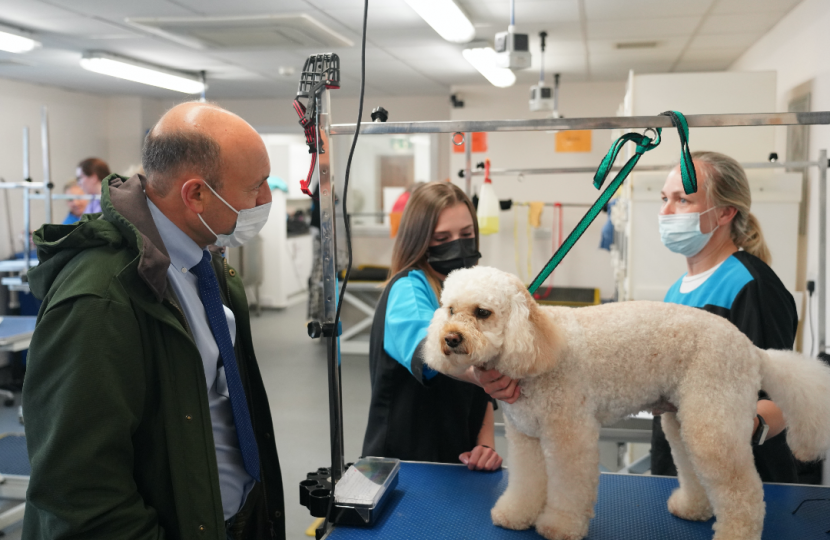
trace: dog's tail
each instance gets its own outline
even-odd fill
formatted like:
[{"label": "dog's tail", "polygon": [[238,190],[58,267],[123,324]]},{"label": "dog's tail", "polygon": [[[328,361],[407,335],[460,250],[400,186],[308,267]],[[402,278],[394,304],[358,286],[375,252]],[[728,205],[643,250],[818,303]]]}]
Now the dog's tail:
[{"label": "dog's tail", "polygon": [[783,412],[787,427],[787,443],[796,458],[803,461],[810,461],[822,458],[830,447],[830,368],[821,361],[792,351],[768,350],[764,352],[760,350],[762,359],[761,365],[762,387]]}]

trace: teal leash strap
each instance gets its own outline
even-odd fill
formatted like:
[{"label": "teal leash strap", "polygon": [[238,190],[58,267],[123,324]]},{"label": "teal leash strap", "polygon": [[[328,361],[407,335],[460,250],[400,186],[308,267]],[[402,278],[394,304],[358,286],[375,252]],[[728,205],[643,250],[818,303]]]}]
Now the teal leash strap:
[{"label": "teal leash strap", "polygon": [[600,164],[594,178],[594,185],[597,189],[601,188],[610,171],[619,153],[627,142],[631,141],[636,143],[636,154],[630,158],[604,191],[579,222],[527,289],[533,295],[555,269],[617,191],[643,154],[659,145],[661,138],[661,128],[651,129],[655,134],[654,139],[640,133],[628,133],[617,139]]},{"label": "teal leash strap", "polygon": [[677,129],[681,145],[681,154],[680,165],[682,181],[685,193],[689,194],[697,192],[697,178],[688,144],[689,134],[688,124],[683,114],[677,111],[667,111],[660,114],[662,116],[667,116],[671,119],[673,124]]}]

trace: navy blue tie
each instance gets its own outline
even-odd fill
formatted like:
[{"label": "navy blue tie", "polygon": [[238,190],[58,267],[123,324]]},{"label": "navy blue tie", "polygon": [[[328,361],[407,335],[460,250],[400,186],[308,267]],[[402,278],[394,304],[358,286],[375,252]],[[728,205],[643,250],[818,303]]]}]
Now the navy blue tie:
[{"label": "navy blue tie", "polygon": [[205,308],[208,320],[223,362],[236,430],[246,472],[258,482],[260,479],[260,467],[258,450],[245,395],[237,364],[227,321],[220,295],[219,285],[211,265],[211,256],[209,251],[205,250],[201,261],[190,270],[197,276],[200,297]]}]

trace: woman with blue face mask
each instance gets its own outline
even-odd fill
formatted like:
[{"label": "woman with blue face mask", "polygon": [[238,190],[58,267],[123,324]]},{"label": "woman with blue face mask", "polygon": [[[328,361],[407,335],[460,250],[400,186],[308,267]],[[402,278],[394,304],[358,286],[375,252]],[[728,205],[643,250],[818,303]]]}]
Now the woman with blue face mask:
[{"label": "woman with blue face mask", "polygon": [[422,348],[432,316],[439,307],[440,290],[445,277],[453,270],[476,265],[480,257],[478,227],[473,204],[458,186],[446,182],[423,184],[413,191],[402,215],[394,247],[390,276],[376,310],[370,341],[370,365],[372,396],[363,449],[363,456],[393,457],[405,460],[464,464],[472,470],[497,470],[503,461],[494,449],[493,398],[513,403],[519,396],[518,384],[494,370],[484,371],[472,367],[453,378],[434,371],[423,364]]},{"label": "woman with blue face mask", "polygon": [[[756,346],[765,349],[792,349],[798,324],[794,299],[770,267],[771,257],[758,221],[750,212],[751,196],[748,180],[742,167],[732,158],[715,152],[694,152],[692,156],[698,181],[698,192],[691,194],[684,193],[679,165],[670,172],[661,194],[663,202],[658,219],[661,238],[667,249],[686,257],[688,271],[668,291],[664,301],[696,307],[726,318],[751,339]],[[752,440],[756,466],[763,482],[799,482],[797,464],[782,434],[786,427],[781,410],[761,389]],[[680,427],[673,405],[666,404],[654,419],[652,442],[652,475],[678,475],[678,470],[666,439],[678,437]],[[680,463],[680,474],[693,474],[686,465]],[[678,348],[683,346],[682,329],[678,329]]]}]

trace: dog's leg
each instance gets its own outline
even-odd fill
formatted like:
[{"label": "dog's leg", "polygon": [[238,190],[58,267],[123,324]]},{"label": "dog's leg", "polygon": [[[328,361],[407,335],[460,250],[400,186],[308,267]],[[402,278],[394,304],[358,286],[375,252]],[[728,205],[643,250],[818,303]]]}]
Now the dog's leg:
[{"label": "dog's leg", "polygon": [[661,422],[666,438],[670,444],[672,456],[677,469],[680,487],[673,492],[668,501],[668,509],[674,515],[683,519],[701,521],[705,521],[711,518],[713,514],[710,503],[704,488],[697,476],[691,463],[684,443],[680,435],[680,425],[674,413],[663,413]]},{"label": "dog's leg", "polygon": [[508,486],[491,511],[491,516],[494,524],[501,527],[517,530],[527,529],[534,524],[546,501],[546,484],[545,463],[539,439],[527,436],[513,427],[506,415],[505,424],[508,447]]},{"label": "dog's leg", "polygon": [[536,522],[536,531],[549,540],[580,540],[587,535],[590,520],[594,515],[593,507],[596,500],[599,477],[599,423],[593,418],[562,411],[551,418],[545,429],[542,445],[546,461],[548,478],[547,501],[544,510]]},{"label": "dog's leg", "polygon": [[760,540],[765,510],[762,484],[755,466],[750,442],[752,425],[751,416],[740,414],[747,407],[708,399],[710,395],[728,396],[728,393],[719,388],[717,392],[700,392],[700,398],[684,401],[678,414],[680,421],[680,432],[691,462],[705,488],[716,518],[714,540]]}]

